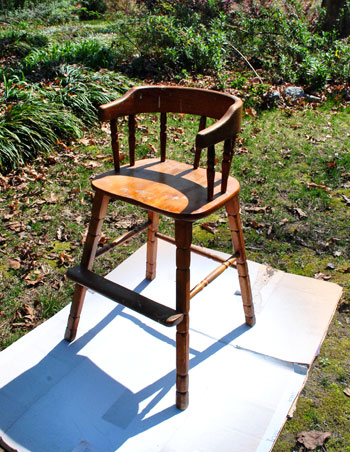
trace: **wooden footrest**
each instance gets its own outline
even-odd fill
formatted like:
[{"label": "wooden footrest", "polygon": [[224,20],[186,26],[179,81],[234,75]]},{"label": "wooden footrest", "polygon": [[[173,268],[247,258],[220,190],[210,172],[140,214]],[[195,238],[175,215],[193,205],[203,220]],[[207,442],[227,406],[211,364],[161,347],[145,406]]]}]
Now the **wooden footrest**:
[{"label": "wooden footrest", "polygon": [[76,266],[68,270],[67,277],[77,283],[101,294],[106,297],[127,307],[145,316],[166,326],[174,326],[180,323],[183,319],[183,314],[173,309],[156,302],[140,294],[126,288],[92,272],[79,266]]}]

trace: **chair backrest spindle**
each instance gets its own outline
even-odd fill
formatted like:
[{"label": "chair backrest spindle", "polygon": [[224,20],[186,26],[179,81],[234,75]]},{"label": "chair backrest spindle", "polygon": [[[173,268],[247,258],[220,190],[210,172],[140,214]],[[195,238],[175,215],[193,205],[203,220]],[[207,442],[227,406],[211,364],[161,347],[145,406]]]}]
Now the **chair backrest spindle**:
[{"label": "chair backrest spindle", "polygon": [[[201,147],[200,149],[197,145],[195,149],[194,170],[195,168],[196,170],[199,166],[200,159],[201,155]],[[199,126],[198,132],[206,128],[206,124],[207,118],[206,116],[201,116]]]},{"label": "chair backrest spindle", "polygon": [[[201,117],[198,131],[195,141],[194,169],[198,169],[202,150],[208,148],[207,159],[207,171],[208,199],[213,200],[215,173],[215,145],[224,141],[224,148],[222,164],[222,172],[221,191],[225,192],[227,188],[229,172],[232,159],[234,139],[241,129],[242,101],[234,96],[214,91],[191,88],[160,86],[144,86],[133,88],[120,98],[108,104],[99,107],[99,118],[103,121],[111,121],[112,146],[113,150],[115,169],[119,172],[119,146],[115,118],[122,116],[129,116],[129,142],[130,166],[135,166],[135,115],[142,113],[160,113],[160,159],[164,162],[166,158],[167,130],[166,131],[167,113],[174,113],[196,115]],[[207,127],[206,117],[214,118],[216,122]]]},{"label": "chair backrest spindle", "polygon": [[115,172],[119,172],[120,170],[119,147],[117,119],[112,119],[110,122],[111,137],[111,141],[113,156]]},{"label": "chair backrest spindle", "polygon": [[235,139],[229,138],[224,141],[223,157],[222,164],[222,171],[221,192],[225,192],[227,188],[227,184],[233,153],[233,148]]},{"label": "chair backrest spindle", "polygon": [[161,112],[160,117],[160,143],[161,161],[164,162],[166,158],[166,150],[167,132],[166,130],[167,116],[165,112]]},{"label": "chair backrest spindle", "polygon": [[134,166],[135,164],[135,141],[136,143],[135,136],[135,125],[136,127],[135,120],[135,116],[134,114],[130,114],[128,119],[129,135],[129,162],[130,166]]},{"label": "chair backrest spindle", "polygon": [[208,201],[213,201],[214,191],[215,169],[215,147],[216,146],[212,145],[208,147],[207,158],[207,171],[208,197]]}]

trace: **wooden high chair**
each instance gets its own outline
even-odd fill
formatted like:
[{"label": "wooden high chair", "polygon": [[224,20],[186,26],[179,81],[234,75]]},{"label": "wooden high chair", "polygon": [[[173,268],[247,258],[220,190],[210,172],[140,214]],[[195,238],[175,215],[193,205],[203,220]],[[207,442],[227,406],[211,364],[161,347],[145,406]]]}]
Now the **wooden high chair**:
[{"label": "wooden high chair", "polygon": [[[188,405],[189,335],[189,317],[190,299],[228,267],[233,265],[237,268],[246,322],[250,326],[254,325],[255,317],[240,217],[238,195],[240,187],[238,181],[229,175],[234,143],[241,126],[242,101],[234,96],[214,91],[191,88],[152,86],[144,86],[131,89],[120,99],[100,107],[99,118],[103,121],[110,121],[114,166],[114,170],[96,177],[92,183],[95,193],[92,209],[92,215],[80,265],[68,270],[68,277],[77,283],[75,290],[65,337],[69,341],[74,341],[86,291],[89,288],[166,326],[176,326],[176,406],[183,411]],[[106,279],[91,271],[95,258],[144,229],[147,229],[146,279],[152,280],[156,277],[157,238],[176,244],[176,308],[170,308],[154,301]],[[230,258],[225,259],[192,244],[192,223],[224,206],[227,212],[234,252]],[[167,113],[200,115],[199,131],[196,136],[194,166],[166,159]],[[102,248],[97,249],[103,221],[110,199],[117,199],[145,208],[148,213],[148,221],[134,231],[129,232]],[[160,112],[160,157],[135,161],[135,115],[141,113],[153,113]],[[190,290],[190,251],[203,255],[220,262],[220,266]],[[117,117],[128,116],[129,132],[129,164],[120,167]],[[175,240],[158,232],[159,213],[175,219]],[[223,141],[221,173],[215,171],[216,157],[214,145]],[[203,148],[207,148],[207,169],[199,168],[200,155]],[[217,119],[214,124],[206,128],[206,117]]]}]

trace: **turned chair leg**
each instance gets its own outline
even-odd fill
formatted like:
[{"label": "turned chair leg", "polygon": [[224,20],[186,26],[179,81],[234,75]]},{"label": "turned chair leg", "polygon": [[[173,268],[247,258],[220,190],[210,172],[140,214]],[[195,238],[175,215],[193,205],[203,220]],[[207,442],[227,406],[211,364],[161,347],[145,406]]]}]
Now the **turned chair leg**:
[{"label": "turned chair leg", "polygon": [[184,410],[188,407],[189,399],[188,387],[189,385],[189,319],[190,297],[190,248],[192,240],[192,223],[178,220],[175,220],[175,227],[176,255],[176,309],[184,314],[184,320],[177,326],[176,341],[176,405],[180,410]]},{"label": "turned chair leg", "polygon": [[245,249],[241,222],[239,210],[240,210],[238,196],[236,196],[228,201],[225,206],[227,211],[234,251],[239,253],[237,260],[237,268],[244,309],[246,324],[252,327],[255,323],[254,305],[253,304],[251,288]]},{"label": "turned chair leg", "polygon": [[155,212],[148,211],[148,218],[151,223],[148,227],[147,234],[147,248],[146,271],[146,279],[151,280],[155,279],[156,273],[157,251],[157,244],[158,240],[156,234],[158,230],[159,220],[159,214]]},{"label": "turned chair leg", "polygon": [[[84,246],[81,262],[81,266],[89,270],[92,268],[99,240],[104,217],[106,213],[110,197],[100,192],[96,192],[93,203],[92,212],[87,237]],[[70,342],[75,339],[80,318],[80,316],[86,293],[86,288],[76,283],[76,285],[65,335],[65,339]]]}]

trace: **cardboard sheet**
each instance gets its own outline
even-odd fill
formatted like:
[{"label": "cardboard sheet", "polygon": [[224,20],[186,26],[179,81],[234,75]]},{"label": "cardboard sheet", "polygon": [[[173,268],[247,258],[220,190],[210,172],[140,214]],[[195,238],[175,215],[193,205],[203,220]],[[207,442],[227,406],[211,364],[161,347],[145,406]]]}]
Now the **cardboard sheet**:
[{"label": "cardboard sheet", "polygon": [[[215,451],[230,452],[270,451],[289,410],[305,381],[308,369],[323,339],[341,293],[341,288],[333,284],[278,272],[259,264],[249,263],[258,324],[250,330],[245,325],[236,272],[231,268],[194,298],[191,305],[190,407],[182,413],[175,406],[175,330],[161,326],[97,294],[88,291],[76,340],[71,345],[62,340],[69,311],[68,307],[0,353],[0,441],[8,450],[40,452],[207,452]],[[144,280],[145,247],[140,249],[111,273],[109,278],[165,304],[173,305],[175,281],[174,262],[174,247],[160,242],[157,277],[152,283]],[[214,262],[193,254],[191,280],[193,286],[218,265]]]}]

